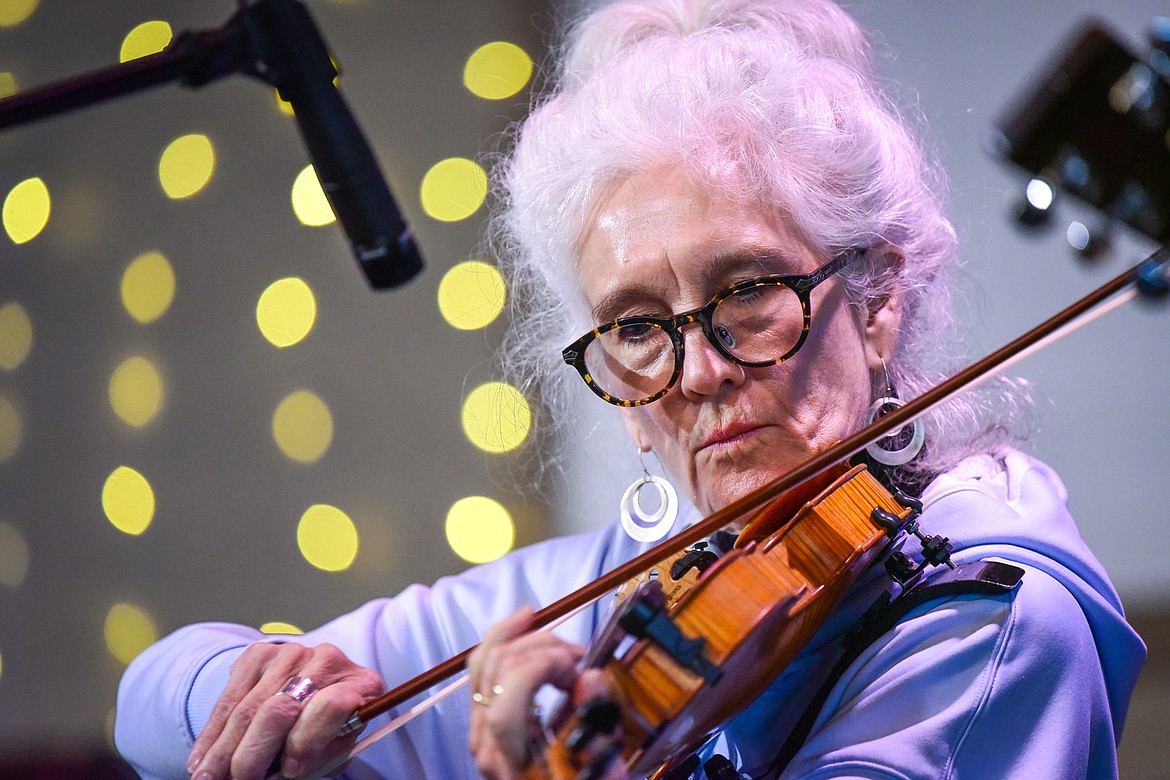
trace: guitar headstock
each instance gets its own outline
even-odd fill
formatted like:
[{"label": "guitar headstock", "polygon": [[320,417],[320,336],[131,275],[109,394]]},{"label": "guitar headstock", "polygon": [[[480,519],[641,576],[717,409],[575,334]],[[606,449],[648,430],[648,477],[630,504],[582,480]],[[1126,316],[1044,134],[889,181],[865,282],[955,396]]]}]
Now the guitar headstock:
[{"label": "guitar headstock", "polygon": [[1016,217],[1025,224],[1037,224],[1045,215],[1052,193],[1044,191],[1045,184],[1073,195],[1101,211],[1107,222],[1122,222],[1162,244],[1170,240],[1170,19],[1161,19],[1155,24],[1150,53],[1142,58],[1134,54],[1099,20],[1084,22],[1045,71],[1012,105],[998,124],[997,153],[1033,175],[1027,206]]}]

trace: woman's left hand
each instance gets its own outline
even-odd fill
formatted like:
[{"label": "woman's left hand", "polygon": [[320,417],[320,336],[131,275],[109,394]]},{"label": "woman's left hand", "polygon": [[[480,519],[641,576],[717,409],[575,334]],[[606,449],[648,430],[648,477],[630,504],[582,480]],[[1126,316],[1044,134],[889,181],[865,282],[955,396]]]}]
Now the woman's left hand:
[{"label": "woman's left hand", "polygon": [[577,666],[585,652],[584,648],[565,642],[547,631],[529,632],[533,615],[532,610],[522,609],[489,629],[482,643],[470,655],[468,665],[473,700],[469,744],[478,769],[487,780],[508,780],[519,777],[532,758],[533,745],[541,743],[541,726],[534,714],[534,699],[538,688],[547,683],[573,694],[575,700],[583,693],[582,688],[594,688],[601,681],[592,675],[579,676]]}]

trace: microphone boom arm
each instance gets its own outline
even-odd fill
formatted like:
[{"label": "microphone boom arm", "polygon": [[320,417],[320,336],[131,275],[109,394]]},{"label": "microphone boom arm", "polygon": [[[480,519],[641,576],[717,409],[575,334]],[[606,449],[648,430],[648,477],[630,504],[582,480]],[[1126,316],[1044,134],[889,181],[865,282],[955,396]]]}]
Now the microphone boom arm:
[{"label": "microphone boom arm", "polygon": [[172,81],[195,88],[239,71],[272,85],[291,106],[323,190],[352,245],[358,263],[372,288],[385,289],[405,283],[422,269],[422,259],[412,235],[401,216],[366,139],[332,80],[338,75],[323,39],[300,0],[253,0],[244,4],[224,26],[211,30],[182,32],[161,52],[20,93],[0,101],[0,130],[109,100]]}]

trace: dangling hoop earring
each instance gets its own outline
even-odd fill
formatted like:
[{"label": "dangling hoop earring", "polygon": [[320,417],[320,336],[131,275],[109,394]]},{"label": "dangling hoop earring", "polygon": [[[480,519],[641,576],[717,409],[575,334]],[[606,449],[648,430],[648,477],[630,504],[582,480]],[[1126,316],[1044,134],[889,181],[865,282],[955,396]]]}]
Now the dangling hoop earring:
[{"label": "dangling hoop earring", "polygon": [[[622,527],[630,538],[639,542],[655,542],[665,537],[671,529],[678,514],[678,497],[673,485],[664,478],[650,475],[645,465],[642,451],[639,449],[639,459],[642,469],[642,476],[628,487],[620,501],[620,514]],[[653,513],[647,513],[640,503],[640,492],[647,484],[652,486],[658,491],[659,505]]]},{"label": "dangling hoop earring", "polygon": [[[924,425],[920,419],[915,419],[912,424],[910,440],[902,447],[889,449],[880,445],[884,442],[895,444],[905,429],[905,426],[874,442],[867,447],[866,451],[873,460],[888,466],[900,466],[913,460],[922,450],[925,439]],[[867,425],[894,410],[904,406],[904,402],[898,398],[892,384],[884,358],[882,364],[886,382],[885,395],[875,400],[869,409],[867,420]]]}]

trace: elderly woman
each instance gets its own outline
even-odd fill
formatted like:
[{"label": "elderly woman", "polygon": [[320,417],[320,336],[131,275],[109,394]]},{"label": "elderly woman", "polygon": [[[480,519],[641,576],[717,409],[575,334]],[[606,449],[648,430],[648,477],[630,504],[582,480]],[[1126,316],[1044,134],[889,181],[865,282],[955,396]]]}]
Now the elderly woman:
[{"label": "elderly woman", "polygon": [[[827,0],[623,0],[596,11],[572,28],[555,87],[523,124],[503,171],[502,257],[526,307],[515,322],[507,356],[514,373],[536,383],[553,419],[585,390],[560,354],[621,419],[639,452],[653,452],[695,505],[676,529],[775,479],[855,431],[874,413],[929,386],[954,359],[937,359],[949,316],[944,271],[953,258],[955,235],[941,211],[939,182],[889,101],[878,91],[867,44],[851,18]],[[925,421],[925,444],[908,432],[872,446],[869,459],[886,482],[922,497],[922,527],[951,538],[956,562],[998,558],[1024,570],[1020,587],[998,595],[961,595],[922,604],[860,651],[819,702],[812,696],[841,655],[842,637],[890,582],[879,565],[866,571],[791,665],[700,751],[704,759],[719,753],[747,776],[823,777],[1115,777],[1115,748],[1144,648],[1127,624],[1108,577],[1081,540],[1066,509],[1064,486],[1049,468],[1010,447],[1024,401],[1003,382],[977,399],[954,401]],[[128,668],[120,693],[116,734],[119,748],[145,777],[259,778],[279,755],[283,774],[296,777],[348,742],[337,733],[356,707],[476,642],[469,692],[449,699],[360,756],[347,777],[514,777],[531,761],[532,704],[548,705],[562,688],[580,697],[605,688],[603,679],[577,670],[585,645],[610,608],[599,604],[550,633],[527,633],[530,607],[545,605],[642,551],[667,528],[647,529],[635,506],[618,522],[592,535],[552,540],[436,583],[373,602],[293,641],[279,643],[244,627],[216,624],[183,628],[146,652]],[[802,715],[812,727],[797,749],[778,762],[780,748]]]}]

